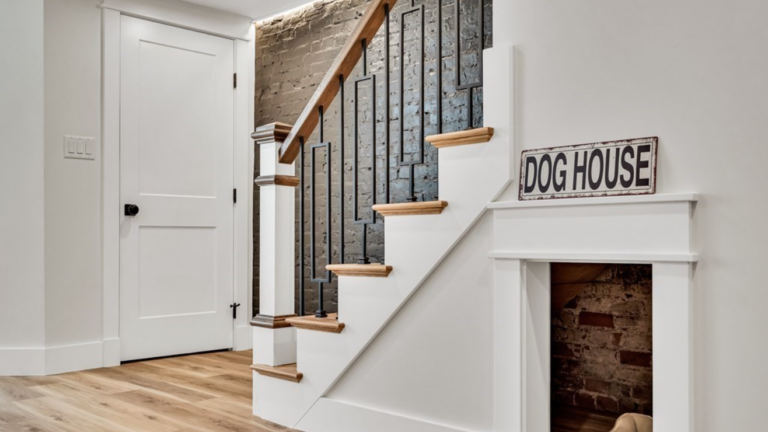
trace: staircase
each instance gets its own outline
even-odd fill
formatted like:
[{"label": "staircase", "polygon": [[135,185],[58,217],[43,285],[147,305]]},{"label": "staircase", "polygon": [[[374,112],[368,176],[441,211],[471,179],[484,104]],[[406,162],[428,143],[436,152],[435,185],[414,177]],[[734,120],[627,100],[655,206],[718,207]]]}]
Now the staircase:
[{"label": "staircase", "polygon": [[[436,339],[450,338],[446,328],[417,322],[414,313],[400,313],[422,286],[439,281],[444,286],[468,283],[465,276],[446,279],[438,274],[442,266],[457,267],[468,253],[485,255],[472,232],[487,230],[482,218],[488,203],[496,199],[513,180],[513,157],[513,68],[511,47],[496,47],[483,51],[481,82],[455,87],[466,90],[471,101],[474,88],[484,86],[483,122],[495,127],[473,127],[473,109],[470,101],[469,127],[464,130],[434,134],[417,143],[415,157],[407,159],[401,133],[399,166],[409,171],[409,196],[407,202],[389,203],[389,168],[384,170],[385,203],[373,203],[369,219],[358,217],[358,155],[355,149],[353,203],[355,225],[361,227],[361,254],[357,262],[344,262],[344,217],[340,218],[338,234],[332,236],[331,199],[331,145],[323,132],[323,114],[340,92],[362,58],[362,76],[355,78],[355,84],[376,78],[367,72],[367,42],[384,29],[388,57],[390,12],[397,0],[374,0],[295,125],[275,124],[260,126],[254,134],[261,156],[261,176],[256,180],[261,188],[261,274],[260,315],[254,318],[254,414],[269,421],[310,432],[331,431],[443,431],[466,430],[452,422],[370,406],[361,406],[329,396],[365,351],[375,346],[383,331],[394,323],[434,334]],[[415,166],[423,163],[424,145],[432,145],[438,149],[439,200],[425,202],[416,200]],[[365,248],[368,226],[377,222],[377,217],[386,219],[384,263],[371,263]],[[324,307],[323,286],[331,282],[338,279],[338,313],[328,313]],[[305,207],[302,199],[296,220],[295,187],[310,195],[309,244],[305,244]],[[295,228],[298,221],[300,245],[298,307],[294,287],[297,263],[294,254]],[[455,305],[443,315],[463,319],[460,296],[432,304]],[[305,316],[305,294],[317,289],[317,312]],[[425,13],[423,7],[412,2],[400,15]],[[413,361],[416,373],[430,374],[429,365]],[[325,200],[324,214],[316,214],[315,206],[318,195]],[[337,262],[332,262],[331,240],[338,238]],[[387,114],[387,137],[384,160],[389,161],[389,118]],[[387,398],[406,397],[407,389],[394,390]],[[317,130],[318,142],[310,146],[306,140]],[[318,239],[324,239],[325,252],[317,253]],[[419,358],[419,352],[404,351],[401,356]],[[311,158],[309,176],[305,171],[305,156]],[[317,231],[318,219],[323,219],[325,231]],[[424,126],[424,104],[420,102],[421,122]],[[380,373],[398,375],[397,367]],[[308,267],[310,286],[306,288],[305,271]],[[462,0],[454,2],[457,18]],[[357,113],[355,109],[355,140],[357,145]],[[389,70],[384,73],[389,95]],[[310,258],[307,264],[303,253],[308,247]],[[326,154],[322,160],[315,155],[319,150]],[[347,196],[342,188],[338,196]],[[317,271],[319,261],[324,269]]]}]

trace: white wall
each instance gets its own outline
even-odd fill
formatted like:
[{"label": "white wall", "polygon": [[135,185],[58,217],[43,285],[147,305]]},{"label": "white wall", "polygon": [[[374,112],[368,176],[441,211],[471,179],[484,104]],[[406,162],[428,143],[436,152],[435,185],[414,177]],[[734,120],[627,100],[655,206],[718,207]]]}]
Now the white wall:
[{"label": "white wall", "polygon": [[[420,431],[429,425],[450,425],[451,429],[479,431],[491,430],[493,425],[493,300],[493,261],[488,259],[487,252],[492,249],[492,219],[487,214],[467,235],[369,346],[327,395],[332,401],[419,421],[412,429]],[[359,424],[350,420],[334,425],[337,431],[373,430],[367,418]],[[320,431],[311,418],[303,420],[316,427],[308,430]],[[392,430],[404,430],[405,426],[400,425]],[[308,417],[319,415],[315,410]]]},{"label": "white wall", "polygon": [[[494,46],[515,45],[515,151],[536,148],[650,136],[659,136],[658,193],[696,192],[701,195],[695,211],[699,258],[694,278],[695,431],[700,432],[752,430],[763,421],[763,390],[768,387],[768,375],[763,370],[768,349],[766,342],[768,290],[763,289],[768,210],[764,187],[768,182],[768,117],[768,51],[762,46],[768,38],[764,17],[768,15],[768,3],[761,0],[703,1],[529,0],[494,0]],[[449,358],[429,369],[423,358],[435,359],[429,350],[412,348],[423,335],[420,328],[406,325],[420,322],[421,316],[410,308],[417,303],[425,316],[432,316],[431,304],[419,298],[446,269],[443,265],[322,401],[360,407],[356,412],[382,411],[481,430],[487,428],[478,417],[470,424],[457,422],[453,406],[441,411],[416,396],[428,397],[441,386],[420,375],[450,370]],[[455,287],[452,282],[430,292],[438,305]],[[462,336],[456,339],[456,349],[478,345]],[[411,366],[395,355],[405,352],[417,356]],[[515,183],[507,196],[517,196]],[[444,337],[432,326],[433,337]],[[447,303],[441,303],[447,315],[451,313]]]},{"label": "white wall", "polygon": [[[0,128],[4,133],[0,141],[4,152],[0,158],[0,185],[4,207],[0,215],[0,376],[13,374],[36,375],[99,367],[103,365],[102,246],[102,160],[101,156],[102,88],[102,0],[0,0]],[[235,38],[246,36],[253,27],[247,19],[206,10],[196,15],[199,25],[210,24],[204,30],[235,29]],[[63,159],[63,135],[95,137],[95,161]],[[144,5],[146,10],[152,10],[152,2],[119,2]],[[252,145],[244,126],[242,143]],[[248,296],[240,292],[244,305]],[[250,338],[242,336],[238,339],[250,342]],[[251,224],[240,224],[247,229]]]},{"label": "white wall", "polygon": [[[93,136],[99,143],[101,114],[100,110],[101,66],[100,54],[101,14],[97,0],[36,0],[31,1],[3,1],[0,5],[0,43],[2,47],[2,72],[0,104],[0,127],[5,133],[2,142],[3,156],[0,160],[0,182],[5,205],[0,226],[0,272],[3,281],[0,291],[0,374],[39,374],[101,365],[101,351],[93,348],[101,342],[100,167],[98,148],[95,161],[63,159],[63,135]],[[89,344],[84,353],[79,346]]]},{"label": "white wall", "polygon": [[763,370],[767,352],[765,332],[768,320],[763,307],[768,301],[768,291],[764,287],[765,248],[768,243],[768,203],[764,198],[768,175],[765,164],[768,159],[768,52],[763,45],[768,38],[764,17],[768,15],[768,3],[761,0],[699,1],[661,1],[570,0],[566,1],[508,0],[494,2],[494,45],[509,43],[516,45],[516,144],[525,149],[655,135],[659,136],[658,193],[695,192],[702,194],[696,212],[700,257],[695,276],[696,431],[705,432],[752,429],[763,420],[763,392],[768,386],[768,375]]},{"label": "white wall", "polygon": [[[7,1],[0,3],[0,129],[2,133],[0,144],[3,153],[0,159],[0,195],[3,199],[3,208],[0,214],[0,373],[23,373],[33,366],[34,349],[16,357],[18,348],[41,348],[44,343],[44,230],[43,171],[44,167],[43,144],[44,109],[43,104],[43,0]],[[14,363],[9,357],[23,359]]]},{"label": "white wall", "polygon": [[[100,156],[101,88],[101,12],[98,0],[45,0],[45,201],[46,343],[48,347],[55,347],[100,342],[102,337],[101,291],[101,160]],[[87,136],[97,138],[95,160],[63,159],[63,135]]]}]

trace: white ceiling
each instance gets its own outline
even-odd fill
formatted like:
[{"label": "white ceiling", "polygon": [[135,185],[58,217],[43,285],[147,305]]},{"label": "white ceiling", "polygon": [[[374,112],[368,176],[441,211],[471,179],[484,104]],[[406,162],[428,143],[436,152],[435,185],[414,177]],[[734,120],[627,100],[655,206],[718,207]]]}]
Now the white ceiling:
[{"label": "white ceiling", "polygon": [[248,17],[258,21],[280,14],[304,5],[314,2],[316,0],[181,0],[186,2],[224,11]]}]

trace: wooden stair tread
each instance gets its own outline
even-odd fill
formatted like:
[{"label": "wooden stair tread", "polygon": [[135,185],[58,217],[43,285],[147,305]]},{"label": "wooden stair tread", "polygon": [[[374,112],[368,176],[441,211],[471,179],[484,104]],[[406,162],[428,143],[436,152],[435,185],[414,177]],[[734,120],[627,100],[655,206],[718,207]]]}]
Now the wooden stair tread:
[{"label": "wooden stair tread", "polygon": [[260,364],[255,364],[251,366],[252,370],[262,375],[293,382],[298,383],[303,379],[303,374],[297,370],[297,363],[279,366],[271,366]]},{"label": "wooden stair tread", "polygon": [[390,266],[379,264],[335,264],[331,265],[327,265],[325,268],[338,276],[373,277],[387,277],[393,269],[392,266]]},{"label": "wooden stair tread", "polygon": [[328,314],[327,318],[318,318],[312,315],[290,318],[286,321],[296,328],[302,329],[335,333],[340,333],[345,328],[345,324],[338,321],[338,314]]},{"label": "wooden stair tread", "polygon": [[429,202],[411,202],[392,204],[379,204],[372,206],[373,210],[384,216],[426,215],[430,215],[439,214],[448,206],[448,202],[444,201],[431,201]]},{"label": "wooden stair tread", "polygon": [[490,127],[483,127],[474,129],[427,136],[426,141],[430,142],[435,148],[443,148],[482,143],[490,141],[494,134],[494,129]]}]

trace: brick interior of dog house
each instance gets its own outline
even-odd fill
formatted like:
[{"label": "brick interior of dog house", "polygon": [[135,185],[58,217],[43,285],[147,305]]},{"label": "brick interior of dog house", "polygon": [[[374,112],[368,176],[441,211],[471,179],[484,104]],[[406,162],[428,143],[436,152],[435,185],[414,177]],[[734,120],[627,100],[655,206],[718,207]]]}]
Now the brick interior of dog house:
[{"label": "brick interior of dog house", "polygon": [[652,266],[620,264],[552,264],[552,321],[551,336],[552,368],[551,372],[553,413],[581,411],[603,415],[607,422],[624,413],[639,413],[652,415],[653,406],[652,393]]}]

